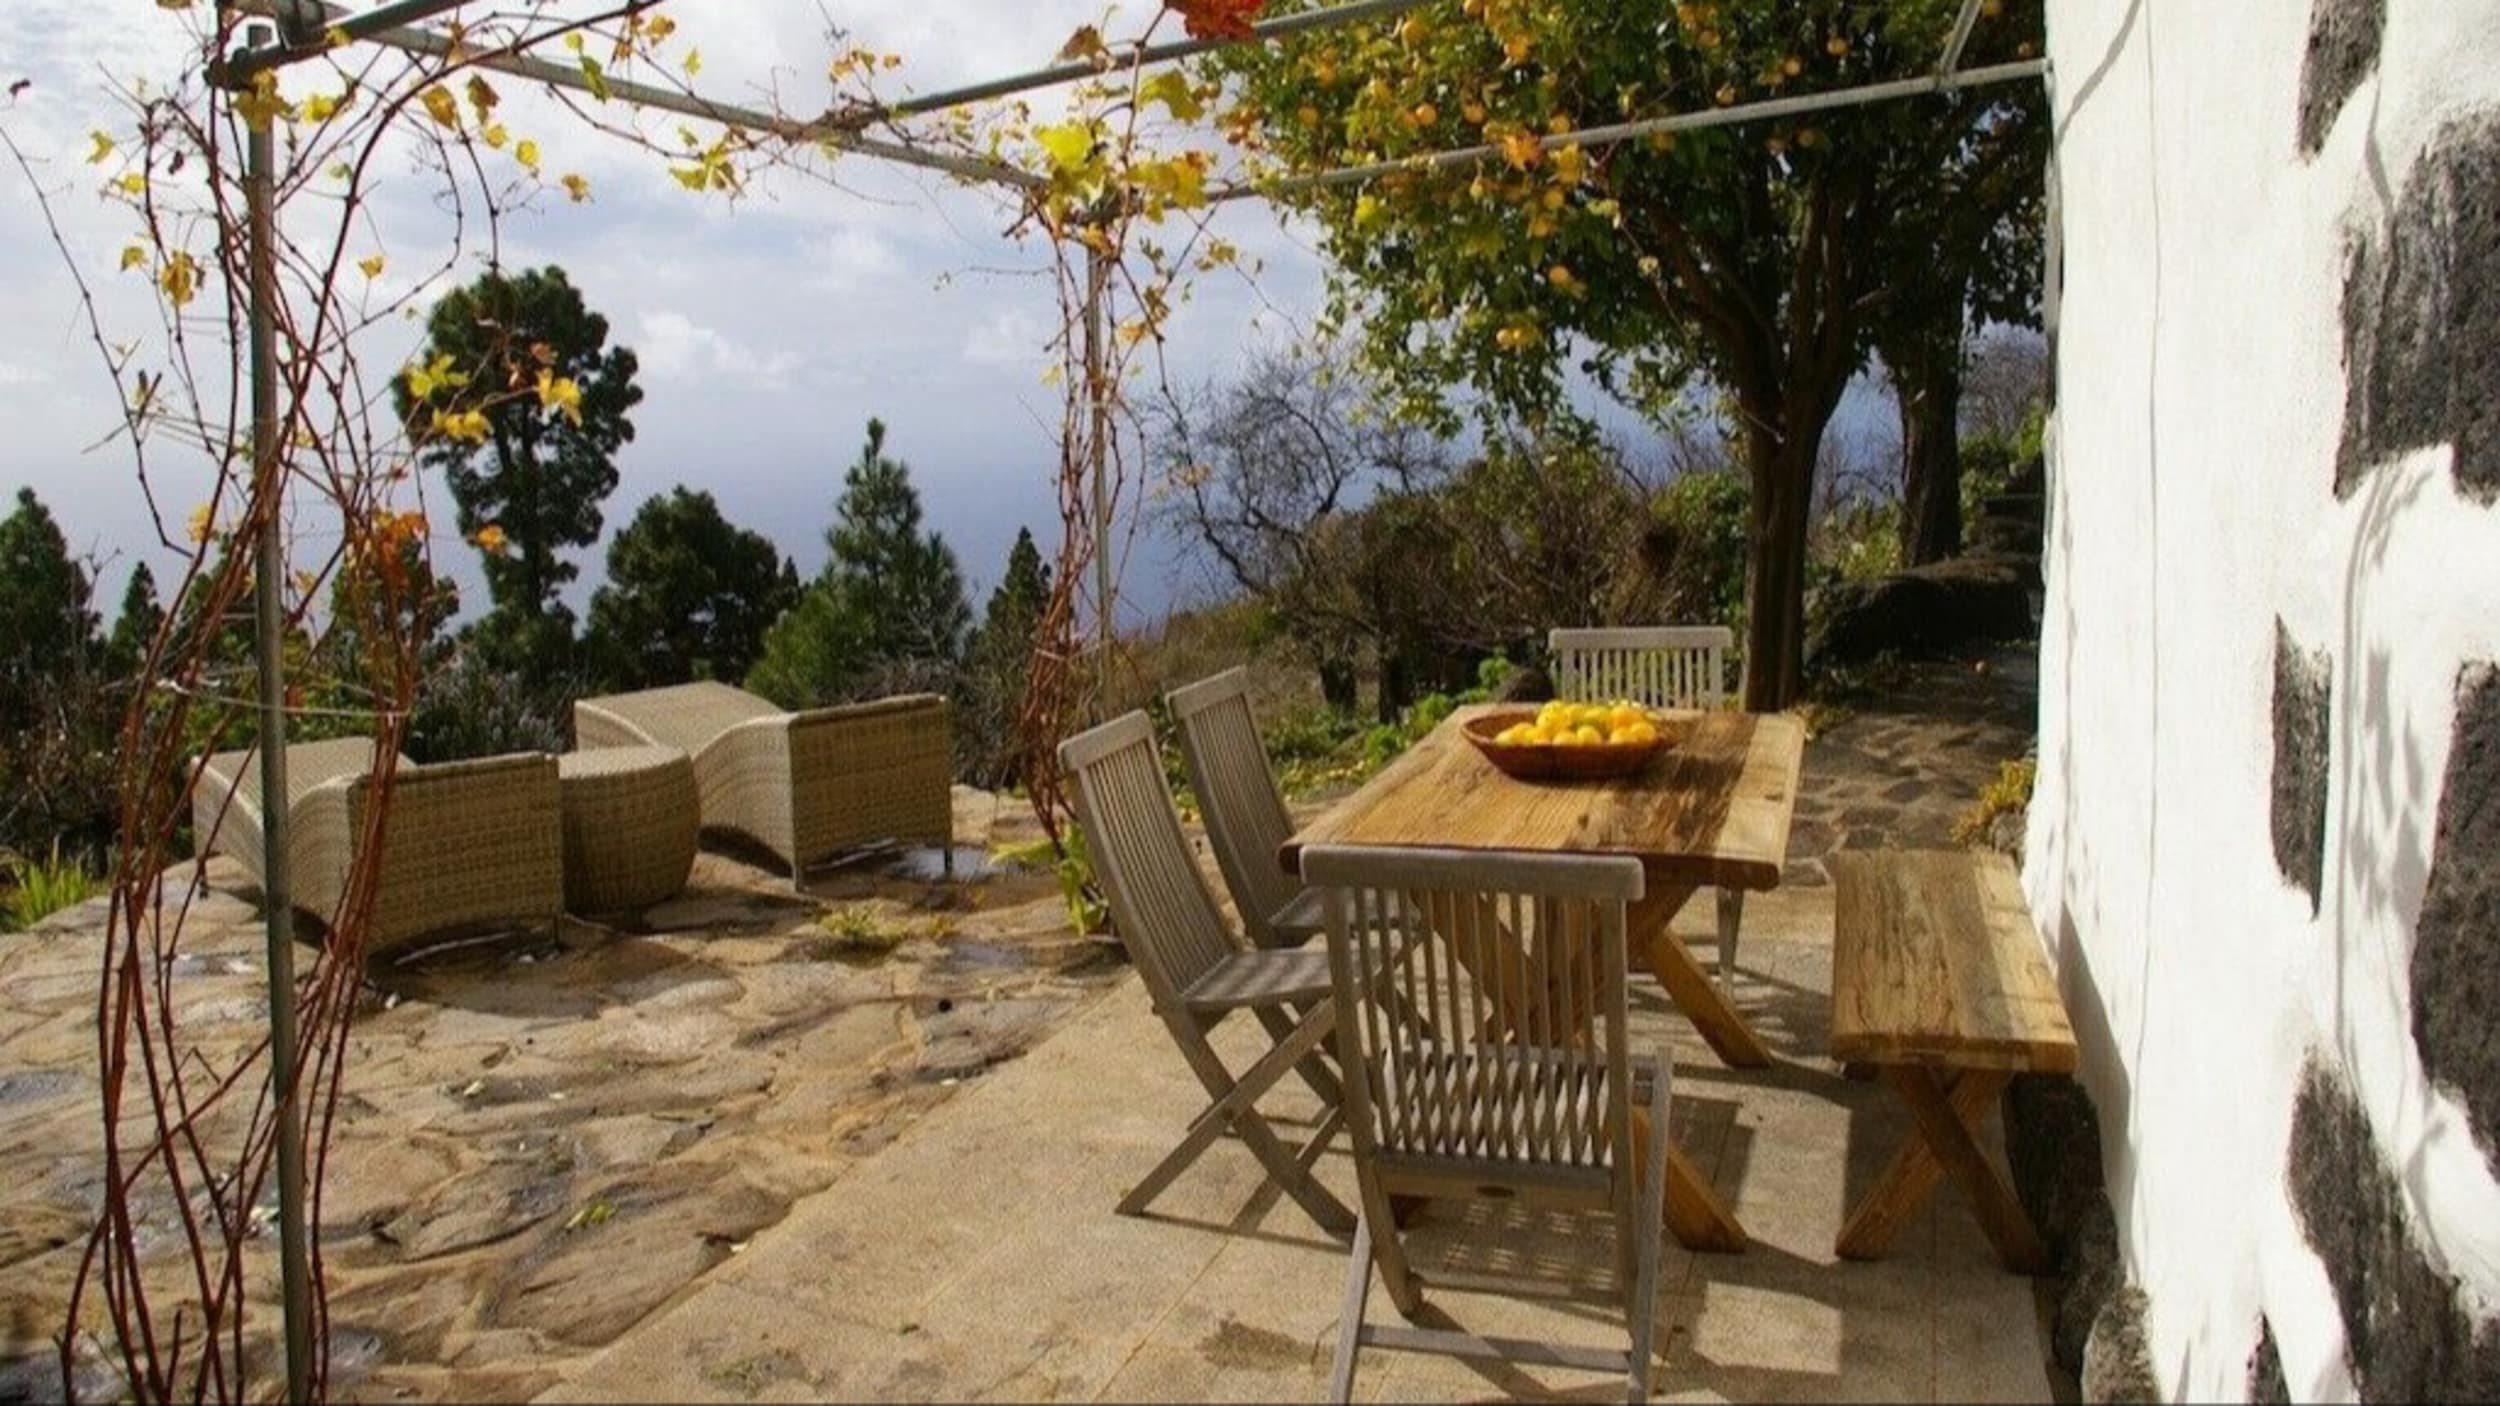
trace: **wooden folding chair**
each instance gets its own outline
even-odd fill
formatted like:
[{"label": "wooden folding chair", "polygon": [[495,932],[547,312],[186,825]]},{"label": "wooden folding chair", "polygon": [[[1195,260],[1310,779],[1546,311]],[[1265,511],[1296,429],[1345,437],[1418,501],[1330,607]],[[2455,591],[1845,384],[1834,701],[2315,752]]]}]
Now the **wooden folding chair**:
[{"label": "wooden folding chair", "polygon": [[[1575,701],[1602,701],[1625,698],[1649,708],[1716,711],[1725,699],[1725,656],[1735,641],[1732,630],[1723,626],[1657,626],[1653,627],[1559,628],[1549,631],[1548,646],[1557,697]],[[1722,990],[1731,994],[1744,899],[1743,890],[1723,888],[1717,891],[1718,975]]]},{"label": "wooden folding chair", "polygon": [[[1318,1060],[1335,1022],[1327,955],[1320,952],[1244,950],[1228,930],[1196,867],[1164,783],[1150,723],[1139,711],[1063,742],[1059,754],[1072,779],[1089,857],[1110,905],[1113,922],[1172,1038],[1212,1099],[1174,1149],[1121,1201],[1120,1213],[1137,1215],[1229,1128],[1259,1160],[1274,1183],[1333,1234],[1352,1230],[1353,1215],[1311,1175],[1310,1165],[1343,1121],[1334,1078],[1313,1081],[1329,1110],[1302,1150],[1288,1148],[1255,1104],[1286,1072]],[[1237,1079],[1213,1048],[1209,1037],[1228,1015],[1243,1010],[1284,1017],[1281,1034],[1270,1049]]]},{"label": "wooden folding chair", "polygon": [[[1643,868],[1635,858],[1331,846],[1304,851],[1302,872],[1323,895],[1350,1135],[1362,1197],[1331,1388],[1337,1402],[1350,1400],[1357,1354],[1365,1346],[1625,1374],[1631,1401],[1646,1400],[1652,1371],[1672,1069],[1664,1052],[1635,1058],[1626,1033],[1626,906],[1643,893]],[[1393,1197],[1490,1199],[1614,1213],[1616,1264],[1631,1343],[1625,1352],[1365,1322],[1374,1268],[1410,1326],[1423,1310],[1428,1277],[1411,1261],[1393,1211]]]},{"label": "wooden folding chair", "polygon": [[1180,745],[1210,842],[1251,944],[1264,948],[1299,947],[1322,930],[1317,895],[1286,871],[1278,856],[1293,827],[1263,748],[1249,700],[1247,670],[1237,667],[1176,690],[1166,697],[1179,730]]}]

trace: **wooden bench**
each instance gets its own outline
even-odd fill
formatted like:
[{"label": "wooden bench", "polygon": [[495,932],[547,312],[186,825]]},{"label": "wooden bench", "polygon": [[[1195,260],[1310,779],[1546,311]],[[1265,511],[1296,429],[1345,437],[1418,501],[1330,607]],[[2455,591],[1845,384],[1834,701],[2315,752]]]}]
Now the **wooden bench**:
[{"label": "wooden bench", "polygon": [[1908,1106],[1916,1131],[1851,1214],[1835,1245],[1843,1259],[1878,1259],[1947,1172],[1968,1194],[1983,1228],[2008,1268],[2033,1276],[2049,1272],[2048,1256],[2024,1209],[1974,1137],[2000,1093],[2016,1072],[2071,1074],[2077,1066],[2077,1045],[2011,864],[2002,856],[1978,851],[1866,852],[1835,854],[1828,863],[1836,886],[1832,1054],[1853,1066],[1871,1066]]}]

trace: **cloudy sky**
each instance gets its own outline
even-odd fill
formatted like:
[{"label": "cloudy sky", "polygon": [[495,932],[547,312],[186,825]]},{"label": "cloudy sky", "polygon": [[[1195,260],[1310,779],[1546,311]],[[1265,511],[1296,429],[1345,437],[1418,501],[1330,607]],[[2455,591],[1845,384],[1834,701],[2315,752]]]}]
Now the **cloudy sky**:
[{"label": "cloudy sky", "polygon": [[[950,538],[977,586],[993,580],[1019,524],[1051,540],[1057,394],[1041,380],[1058,314],[1041,250],[1001,239],[1007,215],[995,202],[938,178],[854,160],[840,166],[841,188],[786,175],[768,178],[738,203],[689,195],[652,156],[586,130],[506,84],[509,119],[541,140],[549,169],[588,174],[596,202],[544,201],[505,228],[507,264],[560,263],[641,361],[645,396],[607,515],[611,533],[642,500],[681,481],[712,490],[731,519],[771,534],[806,572],[822,561],[821,529],[870,415],[887,420],[891,451],[911,462],[933,523]],[[0,170],[0,491],[31,483],[59,516],[74,548],[112,559],[101,591],[108,609],[130,560],[164,560],[125,447],[95,445],[118,424],[111,389],[90,346],[76,296],[23,175]],[[127,237],[122,215],[98,198],[88,132],[127,125],[107,85],[112,78],[176,75],[188,58],[185,24],[149,0],[7,0],[0,4],[0,83],[28,82],[0,120],[31,158],[115,334],[143,335],[151,313],[137,274],[117,275],[113,260]],[[775,84],[796,109],[823,90],[828,9],[865,45],[906,57],[900,76],[920,91],[1046,64],[1076,26],[1104,18],[1096,0],[718,0],[675,7],[682,31],[702,47],[704,91],[744,100]],[[1249,201],[1224,215],[1220,230],[1262,262],[1256,280],[1210,275],[1173,326],[1174,363],[1182,380],[1224,373],[1253,339],[1282,339],[1316,307],[1320,276],[1306,236]],[[434,254],[429,181],[412,170],[381,209],[377,242],[396,278]],[[1189,584],[1169,552],[1145,548],[1131,566],[1130,591],[1158,604]],[[1146,0],[1131,0],[1103,26],[1113,36],[1137,32],[1150,13]],[[409,346],[369,349],[368,363],[405,356]],[[465,568],[466,548],[437,546]]]}]

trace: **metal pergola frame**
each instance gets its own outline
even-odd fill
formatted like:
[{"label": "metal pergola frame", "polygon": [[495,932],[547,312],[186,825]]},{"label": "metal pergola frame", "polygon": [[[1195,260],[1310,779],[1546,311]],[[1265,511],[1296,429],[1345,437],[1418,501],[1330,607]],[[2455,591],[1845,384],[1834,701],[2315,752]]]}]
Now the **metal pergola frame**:
[{"label": "metal pergola frame", "polygon": [[[595,96],[796,142],[812,143],[1029,194],[1048,182],[1004,161],[927,150],[869,135],[863,128],[1186,58],[1241,42],[1267,43],[1337,25],[1392,17],[1443,0],[1342,0],[1335,4],[1254,22],[1248,40],[1204,39],[1106,45],[1100,54],[859,110],[805,120],[622,78],[604,78]],[[245,173],[253,478],[263,507],[254,561],[261,795],[286,795],[281,592],[285,576],[275,357],[274,177],[271,126],[247,124]],[[305,1220],[304,1147],[297,1083],[293,934],[285,807],[265,807],[264,893],[288,1401],[306,1400],[312,1380],[309,1250]],[[245,47],[212,63],[211,80],[231,93],[248,89],[255,77],[328,52],[343,39],[441,59],[457,55],[453,37],[421,25],[474,0],[386,0],[360,12],[326,0],[234,0],[233,9],[273,22],[248,25]],[[2048,76],[2045,58],[1965,70],[1960,63],[1984,0],[1963,0],[1935,68],[1918,77],[1568,131],[1539,138],[1540,149],[1607,146],[1656,134],[1741,124]],[[1109,538],[1103,308],[1113,256],[1089,247],[1082,349],[1089,381],[1098,626],[1108,644],[1115,622],[1114,586],[1102,542]],[[1481,162],[1501,155],[1497,146],[1477,145],[1272,179],[1229,182],[1207,192],[1210,204],[1278,196]],[[594,93],[582,71],[533,56],[540,35],[469,60],[473,65],[556,88]]]}]

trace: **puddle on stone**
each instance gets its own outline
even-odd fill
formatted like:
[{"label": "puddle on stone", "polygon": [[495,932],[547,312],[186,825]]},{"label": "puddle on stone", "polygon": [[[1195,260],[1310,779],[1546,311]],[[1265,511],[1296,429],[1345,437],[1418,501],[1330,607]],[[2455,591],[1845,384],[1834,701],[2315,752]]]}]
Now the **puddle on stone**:
[{"label": "puddle on stone", "polygon": [[986,849],[978,846],[959,845],[953,847],[953,870],[951,875],[945,870],[946,848],[931,846],[908,847],[890,856],[878,871],[883,877],[918,882],[978,883],[1001,873],[1016,872],[1011,866],[994,862]]},{"label": "puddle on stone", "polygon": [[172,964],[172,973],[177,976],[257,975],[261,968],[251,960],[228,954],[213,954],[191,953],[178,956]]},{"label": "puddle on stone", "polygon": [[83,1088],[84,1081],[73,1073],[59,1070],[38,1070],[28,1072],[0,1074],[0,1107],[62,1096]]}]

